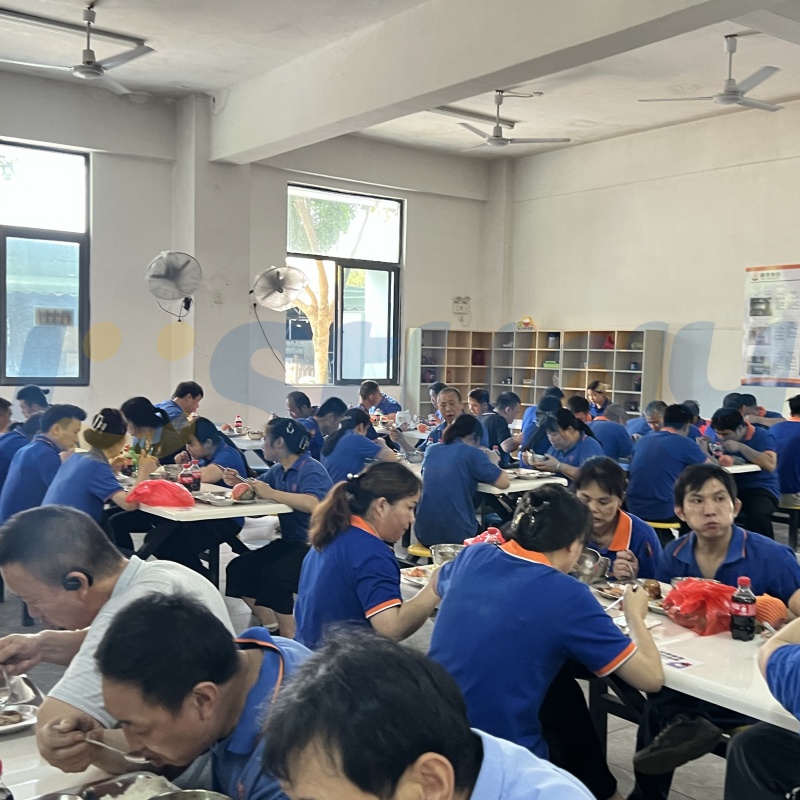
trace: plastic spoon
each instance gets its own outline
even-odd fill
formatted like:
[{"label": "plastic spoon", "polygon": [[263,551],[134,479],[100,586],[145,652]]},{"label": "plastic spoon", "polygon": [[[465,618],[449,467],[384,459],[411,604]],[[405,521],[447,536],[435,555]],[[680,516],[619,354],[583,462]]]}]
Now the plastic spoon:
[{"label": "plastic spoon", "polygon": [[85,741],[103,748],[122,756],[129,763],[142,765],[150,763],[148,758],[132,755],[99,740],[87,738]]}]

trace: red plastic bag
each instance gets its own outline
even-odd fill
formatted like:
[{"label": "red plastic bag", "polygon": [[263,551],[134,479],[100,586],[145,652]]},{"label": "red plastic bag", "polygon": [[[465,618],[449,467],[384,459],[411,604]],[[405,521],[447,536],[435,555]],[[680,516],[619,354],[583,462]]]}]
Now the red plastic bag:
[{"label": "red plastic bag", "polygon": [[194,499],[189,491],[179,484],[163,480],[146,480],[136,486],[127,496],[127,502],[137,502],[151,506],[180,507],[193,507],[195,503]]},{"label": "red plastic bag", "polygon": [[734,588],[711,580],[692,578],[683,579],[667,595],[662,604],[663,609],[673,621],[694,631],[702,636],[730,631],[730,603]]},{"label": "red plastic bag", "polygon": [[463,543],[467,546],[483,543],[498,544],[504,544],[506,540],[500,530],[494,527],[490,527],[485,532],[481,533],[474,537],[465,539]]}]

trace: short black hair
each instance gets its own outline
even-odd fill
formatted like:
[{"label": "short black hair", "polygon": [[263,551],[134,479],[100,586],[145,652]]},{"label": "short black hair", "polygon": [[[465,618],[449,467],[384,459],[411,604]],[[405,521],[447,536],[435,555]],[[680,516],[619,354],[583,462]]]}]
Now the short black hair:
[{"label": "short black hair", "polygon": [[516,541],[526,550],[540,552],[550,552],[568,547],[577,540],[586,543],[592,529],[592,519],[589,510],[573,493],[559,485],[545,485],[540,488],[526,493],[517,505],[513,519],[507,529],[506,537]]},{"label": "short black hair", "polygon": [[789,408],[792,415],[800,415],[800,395],[796,395],[788,399]]},{"label": "short black hair", "polygon": [[567,399],[567,408],[575,414],[581,413],[588,414],[590,409],[590,404],[587,398],[580,395],[574,395]]},{"label": "short black hair", "polygon": [[347,411],[348,407],[346,403],[341,398],[335,397],[331,397],[326,400],[320,405],[315,414],[316,417],[323,417],[332,414],[339,416],[343,415]]},{"label": "short black hair", "polygon": [[135,600],[115,614],[95,654],[96,663],[102,676],[114,681],[135,686],[147,701],[175,713],[179,711],[186,697],[198,683],[207,682],[222,685],[232,679],[238,669],[238,655],[231,633],[219,619],[197,601],[182,594],[167,595],[154,593]]},{"label": "short black hair", "polygon": [[292,402],[299,408],[310,408],[312,407],[310,399],[304,392],[296,390],[288,393],[286,399],[291,402]]},{"label": "short black hair", "polygon": [[716,464],[705,463],[692,465],[683,470],[676,482],[674,489],[674,501],[676,507],[682,508],[687,493],[701,490],[708,481],[713,479],[718,480],[723,484],[733,502],[737,500],[737,487],[734,477],[724,469]]},{"label": "short black hair", "polygon": [[695,400],[685,400],[680,404],[684,405],[696,418],[700,415],[700,408],[699,403]]},{"label": "short black hair", "polygon": [[442,389],[446,388],[447,384],[441,381],[436,381],[429,384],[428,387],[429,393],[433,392],[438,395],[438,394]]},{"label": "short black hair", "polygon": [[727,407],[723,407],[715,411],[711,419],[711,426],[714,431],[722,431],[727,430],[734,431],[745,424],[744,418],[738,409]]},{"label": "short black hair", "polygon": [[445,429],[442,438],[443,444],[450,444],[460,439],[470,436],[475,438],[476,443],[479,443],[482,435],[482,426],[477,417],[467,414],[462,414],[454,420],[452,424]]},{"label": "short black hair", "polygon": [[420,653],[368,631],[351,630],[329,639],[323,647],[299,667],[278,693],[264,727],[263,770],[290,784],[297,780],[297,758],[311,745],[318,744],[334,769],[363,792],[382,798],[392,797],[403,774],[423,753],[437,753],[449,761],[454,771],[455,789],[461,793],[472,788],[481,769],[482,741],[470,729],[466,706],[457,684],[442,666]]},{"label": "short black hair", "polygon": [[40,432],[42,420],[45,412],[40,411],[30,415],[25,421],[20,424],[23,432],[28,438],[32,438]]},{"label": "short black hair", "polygon": [[0,411],[7,411],[11,407],[12,403],[8,400],[0,397]]},{"label": "short black hair", "polygon": [[31,508],[12,516],[0,529],[0,567],[13,563],[18,564],[33,576],[49,586],[59,586],[64,574],[77,568],[85,570],[97,579],[111,576],[121,569],[123,557],[101,528],[89,515],[76,509],[60,505]]},{"label": "short black hair", "polygon": [[752,394],[747,393],[743,393],[741,396],[741,401],[743,406],[752,407],[757,407],[758,403],[756,397]]},{"label": "short black hair", "polygon": [[677,430],[685,428],[692,422],[693,416],[691,412],[684,406],[680,404],[675,404],[667,406],[663,413],[663,425]]},{"label": "short black hair", "polygon": [[19,389],[16,395],[17,402],[24,401],[30,405],[37,405],[43,408],[48,408],[48,404],[46,396],[50,390],[42,388],[36,385],[26,385]]},{"label": "short black hair", "polygon": [[547,397],[551,397],[562,398],[565,396],[563,391],[558,387],[553,386],[546,388],[542,395],[542,398]]},{"label": "short black hair", "polygon": [[480,388],[473,388],[468,394],[468,398],[476,401],[481,404],[490,404],[490,397],[489,393],[486,389]]},{"label": "short black hair", "polygon": [[173,394],[173,397],[182,398],[188,395],[194,398],[198,397],[203,397],[204,393],[202,387],[197,383],[193,381],[186,381],[178,384]]},{"label": "short black hair", "polygon": [[512,391],[504,391],[498,395],[494,406],[498,409],[512,408],[521,405],[521,397]]},{"label": "short black hair", "polygon": [[733,392],[724,396],[722,403],[722,407],[739,409],[744,405],[742,393]]},{"label": "short black hair", "polygon": [[367,399],[371,395],[380,389],[380,387],[378,383],[372,380],[364,380],[359,388],[359,397],[362,399]]},{"label": "short black hair", "polygon": [[627,475],[617,462],[607,456],[593,456],[583,463],[574,479],[574,487],[576,491],[592,483],[596,483],[605,493],[618,497],[620,500],[624,500],[627,483]]},{"label": "short black hair", "polygon": [[126,420],[138,428],[159,428],[164,427],[171,421],[166,411],[157,407],[146,397],[140,396],[125,400],[120,409]]},{"label": "short black hair", "polygon": [[86,412],[78,406],[67,404],[57,404],[49,406],[47,410],[42,413],[41,422],[41,431],[46,432],[50,430],[53,426],[66,420],[77,420],[83,422],[86,418]]}]

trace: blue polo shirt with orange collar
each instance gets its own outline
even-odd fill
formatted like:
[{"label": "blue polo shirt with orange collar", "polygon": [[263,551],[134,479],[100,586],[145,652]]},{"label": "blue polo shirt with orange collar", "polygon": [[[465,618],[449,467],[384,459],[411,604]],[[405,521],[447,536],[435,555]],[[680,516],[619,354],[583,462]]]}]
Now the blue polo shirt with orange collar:
[{"label": "blue polo shirt with orange collar", "polygon": [[800,492],[800,423],[800,419],[792,418],[771,427],[770,431],[775,441],[778,457],[778,472],[781,494],[791,494]]},{"label": "blue polo shirt with orange collar", "polygon": [[[800,589],[800,566],[793,551],[788,547],[759,534],[750,533],[734,524],[728,549],[724,560],[713,577],[719,582],[735,587],[740,576],[750,577],[755,595],[769,594],[787,603],[794,593]],[[667,583],[678,577],[704,577],[695,559],[696,532],[691,533],[669,543],[665,548],[656,570],[656,579]]]},{"label": "blue polo shirt with orange collar", "polygon": [[401,404],[393,398],[384,393],[381,393],[381,399],[377,404],[369,409],[369,413],[373,414],[378,413],[385,415],[395,414],[401,410]]},{"label": "blue polo shirt with orange collar", "polygon": [[627,509],[644,520],[659,521],[674,518],[674,486],[678,477],[688,465],[707,462],[707,456],[696,443],[687,437],[678,434],[668,427],[637,440],[634,446],[630,466],[630,477],[627,495]]},{"label": "blue polo shirt with orange collar", "polygon": [[327,628],[337,624],[354,624],[368,627],[371,617],[389,608],[402,604],[399,567],[392,550],[363,518],[353,515],[350,527],[339,534],[320,551],[313,547],[307,554],[303,562],[299,580],[298,599],[295,606],[296,640],[313,650],[321,644]]},{"label": "blue polo shirt with orange collar", "polygon": [[636,557],[639,565],[638,578],[654,578],[659,561],[662,554],[662,547],[657,535],[653,529],[638,517],[619,511],[617,525],[612,540],[606,548],[601,548],[590,539],[586,545],[597,550],[614,564],[618,553],[625,550],[631,550]]},{"label": "blue polo shirt with orange collar", "polygon": [[62,464],[59,446],[45,436],[37,433],[34,439],[19,450],[13,458],[4,484],[0,493],[0,525],[16,513],[41,505],[47,491]]},{"label": "blue polo shirt with orange collar", "polygon": [[[306,452],[301,455],[287,470],[279,463],[274,464],[261,479],[274,489],[287,492],[312,495],[321,501],[333,486],[330,476],[324,467]],[[282,540],[306,542],[311,514],[295,510],[291,512],[279,514]]]},{"label": "blue polo shirt with orange collar", "polygon": [[311,456],[318,461],[320,460],[322,447],[324,444],[324,437],[321,433],[317,419],[313,416],[299,419],[298,420],[308,431],[310,435],[308,450]]},{"label": "blue polo shirt with orange collar", "polygon": [[[440,443],[444,432],[447,426],[446,420],[442,422],[431,430],[427,439],[423,441],[417,449],[423,452],[429,445]],[[489,444],[488,432],[482,422],[478,419],[480,430],[480,445],[484,447],[488,448]]]},{"label": "blue polo shirt with orange collar", "polygon": [[584,434],[571,448],[565,451],[559,450],[552,446],[547,449],[546,454],[553,457],[559,462],[563,464],[576,467],[580,467],[585,461],[592,457],[603,455],[603,448],[597,440]]},{"label": "blue polo shirt with orange collar", "polygon": [[[753,489],[760,488],[769,491],[779,502],[781,493],[779,473],[777,469],[771,472],[762,469],[757,472],[739,473],[734,475],[738,489]],[[741,442],[760,453],[770,452],[777,453],[777,446],[772,432],[766,428],[755,426],[746,421],[747,431]],[[738,453],[736,455],[751,463],[744,454]]]},{"label": "blue polo shirt with orange collar", "polygon": [[272,638],[265,628],[256,627],[245,630],[235,641],[240,649],[262,649],[263,658],[258,678],[246,697],[244,707],[233,733],[210,747],[213,789],[235,800],[287,800],[276,778],[264,772],[261,765],[265,743],[261,731],[272,701],[284,678],[294,673],[298,666],[311,655],[309,650],[297,642],[280,637]]},{"label": "blue polo shirt with orange collar", "polygon": [[543,554],[526,550],[513,540],[499,547],[487,544],[469,546],[438,572],[437,591],[442,600],[431,640],[429,655],[451,673],[464,695],[471,724],[481,730],[523,746],[544,759],[549,753],[539,722],[539,709],[551,682],[566,660],[573,658],[601,677],[611,674],[633,655],[637,647],[610,619],[586,585],[554,568]]}]

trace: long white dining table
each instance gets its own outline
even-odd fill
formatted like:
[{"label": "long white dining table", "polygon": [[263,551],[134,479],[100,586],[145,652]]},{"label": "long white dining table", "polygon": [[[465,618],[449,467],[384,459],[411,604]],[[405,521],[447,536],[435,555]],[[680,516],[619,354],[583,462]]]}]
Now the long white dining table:
[{"label": "long white dining table", "polygon": [[[511,469],[505,471],[511,481],[508,489],[500,489],[490,484],[478,482],[477,489],[479,493],[499,496],[504,495],[524,493],[548,484],[567,486],[568,481],[561,477],[548,473],[529,470],[521,470]],[[424,481],[421,463],[415,463],[405,462],[407,467]]]}]

